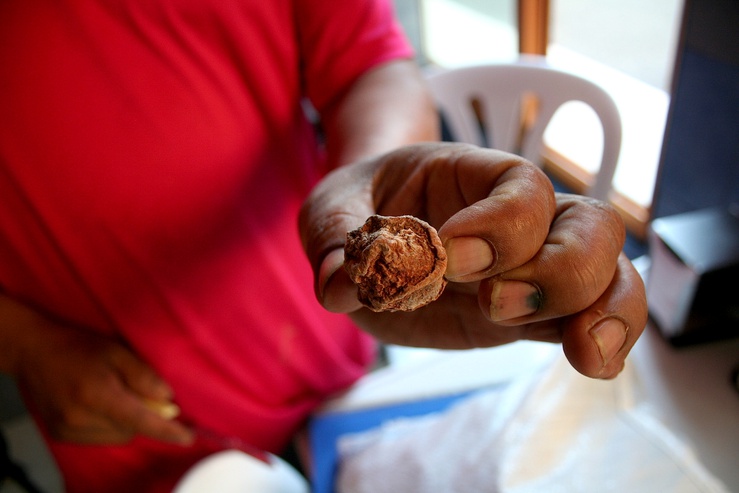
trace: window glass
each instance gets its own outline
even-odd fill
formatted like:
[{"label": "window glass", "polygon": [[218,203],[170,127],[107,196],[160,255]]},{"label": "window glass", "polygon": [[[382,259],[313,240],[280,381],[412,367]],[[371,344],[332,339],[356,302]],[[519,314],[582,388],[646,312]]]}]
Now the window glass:
[{"label": "window glass", "polygon": [[517,20],[516,16],[517,0],[418,0],[421,19],[421,39],[424,53],[429,62],[446,67],[452,67],[514,58],[518,52]]},{"label": "window glass", "polygon": [[550,0],[550,44],[552,48],[568,50],[590,58],[663,90],[669,91],[682,10],[682,0]]}]

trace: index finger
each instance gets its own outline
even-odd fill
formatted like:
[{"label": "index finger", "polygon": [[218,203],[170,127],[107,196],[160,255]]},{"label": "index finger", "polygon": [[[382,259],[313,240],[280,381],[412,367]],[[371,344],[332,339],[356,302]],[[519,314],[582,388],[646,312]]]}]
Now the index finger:
[{"label": "index finger", "polygon": [[[447,280],[458,282],[469,282],[478,281],[522,265],[534,257],[546,240],[556,211],[556,201],[552,184],[543,172],[532,164],[516,156],[500,154],[496,160],[506,159],[507,166],[501,174],[490,176],[490,171],[485,171],[494,155],[482,155],[475,159],[461,161],[458,169],[460,192],[466,201],[457,205],[458,211],[446,220],[439,232],[448,254]],[[485,180],[486,175],[493,179]]]}]

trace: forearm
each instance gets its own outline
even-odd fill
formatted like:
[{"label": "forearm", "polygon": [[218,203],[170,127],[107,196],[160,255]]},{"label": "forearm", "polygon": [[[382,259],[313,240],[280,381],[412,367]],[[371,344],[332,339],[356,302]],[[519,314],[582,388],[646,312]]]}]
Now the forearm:
[{"label": "forearm", "polygon": [[416,64],[408,60],[401,60],[382,65],[368,72],[357,81],[348,93],[322,114],[329,161],[332,167],[339,166],[389,151],[403,145],[426,141],[439,140],[439,126],[437,112]]}]

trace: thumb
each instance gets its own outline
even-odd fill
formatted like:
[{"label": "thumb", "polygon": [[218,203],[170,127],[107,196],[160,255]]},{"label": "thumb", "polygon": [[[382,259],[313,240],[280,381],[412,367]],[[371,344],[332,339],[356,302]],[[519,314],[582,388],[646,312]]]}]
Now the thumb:
[{"label": "thumb", "polygon": [[314,289],[319,302],[328,310],[336,312],[351,312],[361,307],[356,296],[356,287],[343,270],[343,251],[347,232],[360,227],[370,215],[374,214],[371,185],[373,173],[371,166],[360,164],[339,168],[328,175],[318,184],[304,203],[299,216],[299,227],[302,243],[314,272]]}]

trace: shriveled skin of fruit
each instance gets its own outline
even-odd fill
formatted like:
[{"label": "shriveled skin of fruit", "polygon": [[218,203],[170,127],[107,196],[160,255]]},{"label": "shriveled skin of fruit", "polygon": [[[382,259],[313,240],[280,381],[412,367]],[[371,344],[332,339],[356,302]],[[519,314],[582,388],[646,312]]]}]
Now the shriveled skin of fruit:
[{"label": "shriveled skin of fruit", "polygon": [[446,269],[447,257],[436,230],[425,222],[412,216],[400,216],[390,217],[374,215],[360,228],[348,233],[345,248],[345,267],[351,279],[359,288],[359,300],[370,309],[376,311],[412,311],[433,301],[440,296],[446,284],[443,276]]}]

